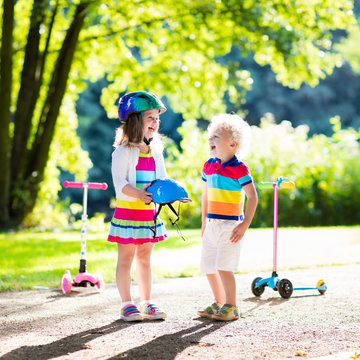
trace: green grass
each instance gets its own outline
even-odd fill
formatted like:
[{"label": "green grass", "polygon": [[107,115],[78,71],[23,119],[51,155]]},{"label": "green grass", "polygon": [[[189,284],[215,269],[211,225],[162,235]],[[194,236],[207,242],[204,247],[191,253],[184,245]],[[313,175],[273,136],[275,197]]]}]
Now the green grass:
[{"label": "green grass", "polygon": [[[0,233],[0,291],[6,291],[32,289],[37,286],[48,287],[58,287],[65,270],[70,270],[73,277],[78,272],[80,257],[80,232],[74,232],[52,233],[53,232],[37,233],[26,231],[20,231],[15,233]],[[117,256],[117,245],[107,242],[107,232],[95,233],[89,232],[86,237],[87,243],[87,270],[91,273],[100,272],[106,282],[115,282],[115,271]],[[188,249],[201,243],[200,230],[183,230],[183,234],[186,239],[185,243],[177,234],[175,230],[168,231],[169,239],[155,246],[155,253],[161,251],[169,251],[181,249]],[[154,266],[154,278],[185,276],[192,276],[196,273],[196,269],[184,269],[179,273],[163,267]]]},{"label": "green grass", "polygon": [[[21,231],[12,233],[0,233],[0,291],[7,291],[33,289],[37,286],[44,287],[60,287],[60,282],[65,270],[70,270],[73,278],[77,273],[79,268],[80,252],[80,231],[56,233],[52,232],[37,233],[29,231]],[[199,269],[201,240],[200,235],[200,229],[188,230],[181,230],[186,240],[182,240],[174,229],[168,230],[169,239],[155,245],[152,264],[153,274],[154,279],[165,278],[200,276]],[[91,273],[100,272],[106,282],[114,282],[117,257],[117,245],[107,241],[107,232],[95,232],[89,231],[86,237],[87,241],[87,270]],[[357,249],[359,226],[347,227],[301,228],[286,228],[295,232],[301,231],[306,238],[311,238],[313,242],[322,237],[317,230],[323,230],[328,235],[330,230],[332,235],[339,239],[350,231],[354,240],[354,249]],[[250,235],[254,238],[264,237],[264,230],[270,231],[267,235],[271,241],[271,229],[263,229],[249,229]],[[332,266],[343,265],[340,260],[336,263],[332,263]],[[136,282],[135,266],[132,275]],[[317,266],[321,267],[323,263],[319,262]]]}]

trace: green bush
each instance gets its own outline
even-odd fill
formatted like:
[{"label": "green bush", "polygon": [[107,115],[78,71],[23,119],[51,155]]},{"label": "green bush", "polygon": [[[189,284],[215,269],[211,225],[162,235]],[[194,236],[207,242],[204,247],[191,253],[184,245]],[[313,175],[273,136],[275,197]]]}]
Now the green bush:
[{"label": "green bush", "polygon": [[[258,189],[259,203],[253,222],[253,227],[272,226],[273,218],[273,193],[271,189],[262,189],[257,186],[262,181],[275,181],[278,176],[283,176],[296,182],[295,190],[279,190],[279,225],[285,226],[348,225],[360,223],[360,189],[359,185],[360,175],[359,158],[360,160],[359,133],[352,129],[341,129],[340,119],[336,117],[330,120],[333,127],[333,134],[330,138],[323,135],[308,136],[308,127],[304,125],[294,128],[288,120],[276,125],[271,116],[266,116],[258,127],[252,127],[252,150],[243,160],[250,168],[256,185]],[[182,226],[192,228],[201,226],[201,192],[202,188],[201,171],[203,163],[207,160],[209,152],[205,133],[198,128],[195,121],[186,121],[179,130],[182,136],[181,151],[169,141],[166,145],[167,160],[166,160],[169,176],[184,183],[193,201],[190,205],[186,204],[182,205]]]}]

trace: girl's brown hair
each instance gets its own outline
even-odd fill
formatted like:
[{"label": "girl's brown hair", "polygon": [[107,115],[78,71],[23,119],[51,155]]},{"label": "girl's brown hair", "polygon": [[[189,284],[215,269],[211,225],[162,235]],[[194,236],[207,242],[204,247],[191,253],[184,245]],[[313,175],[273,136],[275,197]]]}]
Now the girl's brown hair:
[{"label": "girl's brown hair", "polygon": [[118,129],[117,134],[114,145],[118,146],[126,142],[129,147],[133,144],[140,144],[143,140],[143,123],[141,113],[131,113],[128,117],[121,128]]}]

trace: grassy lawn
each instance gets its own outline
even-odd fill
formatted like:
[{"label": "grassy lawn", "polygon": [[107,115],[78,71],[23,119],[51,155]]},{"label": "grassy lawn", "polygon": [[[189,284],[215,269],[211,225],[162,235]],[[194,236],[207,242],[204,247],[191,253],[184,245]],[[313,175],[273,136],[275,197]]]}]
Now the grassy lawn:
[{"label": "grassy lawn", "polygon": [[[21,231],[14,233],[0,233],[0,291],[32,289],[38,287],[60,287],[61,278],[66,270],[70,270],[73,278],[78,273],[80,256],[80,231],[57,233],[52,232],[36,233],[29,231]],[[319,267],[324,266],[344,265],[352,263],[360,263],[360,226],[352,227],[296,228],[281,228],[278,232],[278,261],[279,269],[295,269],[315,266]],[[199,275],[199,266],[201,242],[199,229],[182,231],[185,238],[185,242],[179,237],[176,231],[168,229],[169,240],[156,244],[152,260],[153,276],[155,280],[160,278],[189,277]],[[93,232],[89,231],[87,235],[87,269],[90,274],[100,272],[106,282],[114,282],[117,257],[117,245],[107,242],[107,232]],[[250,229],[247,233],[246,245],[241,256],[241,272],[258,271],[270,271],[272,267],[272,229]],[[137,277],[133,267],[133,280]]]},{"label": "grassy lawn", "polygon": [[[80,254],[80,232],[72,232],[54,233],[50,232],[40,233],[22,231],[14,233],[0,233],[0,291],[13,290],[34,289],[34,286],[58,287],[65,270],[70,270],[73,278],[77,273],[79,268]],[[117,255],[117,245],[106,241],[108,233],[93,233],[89,231],[86,237],[87,243],[87,271],[91,273],[100,272],[106,282],[115,282],[115,271]],[[155,246],[155,253],[163,251],[164,253],[180,249],[188,249],[195,245],[200,245],[200,230],[184,230],[185,242],[177,235],[176,231],[168,231],[169,239]],[[183,276],[178,272],[173,272],[169,269],[153,266],[154,278]],[[190,272],[186,276],[195,275]]]}]

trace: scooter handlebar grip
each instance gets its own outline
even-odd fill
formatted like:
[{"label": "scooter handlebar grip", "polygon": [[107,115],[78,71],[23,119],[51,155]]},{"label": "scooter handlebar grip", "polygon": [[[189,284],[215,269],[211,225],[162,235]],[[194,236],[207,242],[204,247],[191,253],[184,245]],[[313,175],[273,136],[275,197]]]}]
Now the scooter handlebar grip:
[{"label": "scooter handlebar grip", "polygon": [[86,184],[88,188],[89,189],[93,189],[106,190],[108,187],[107,183],[94,183],[90,182],[88,183],[80,182],[64,181],[63,186],[66,188],[83,188],[85,185]]},{"label": "scooter handlebar grip", "polygon": [[76,182],[68,181],[64,181],[63,186],[66,188],[83,188],[84,184],[84,182]]},{"label": "scooter handlebar grip", "polygon": [[88,184],[88,188],[91,189],[106,190],[108,187],[107,183],[93,183],[89,182]]},{"label": "scooter handlebar grip", "polygon": [[280,183],[279,187],[285,189],[294,189],[295,187],[295,183],[291,181],[284,181]]}]

